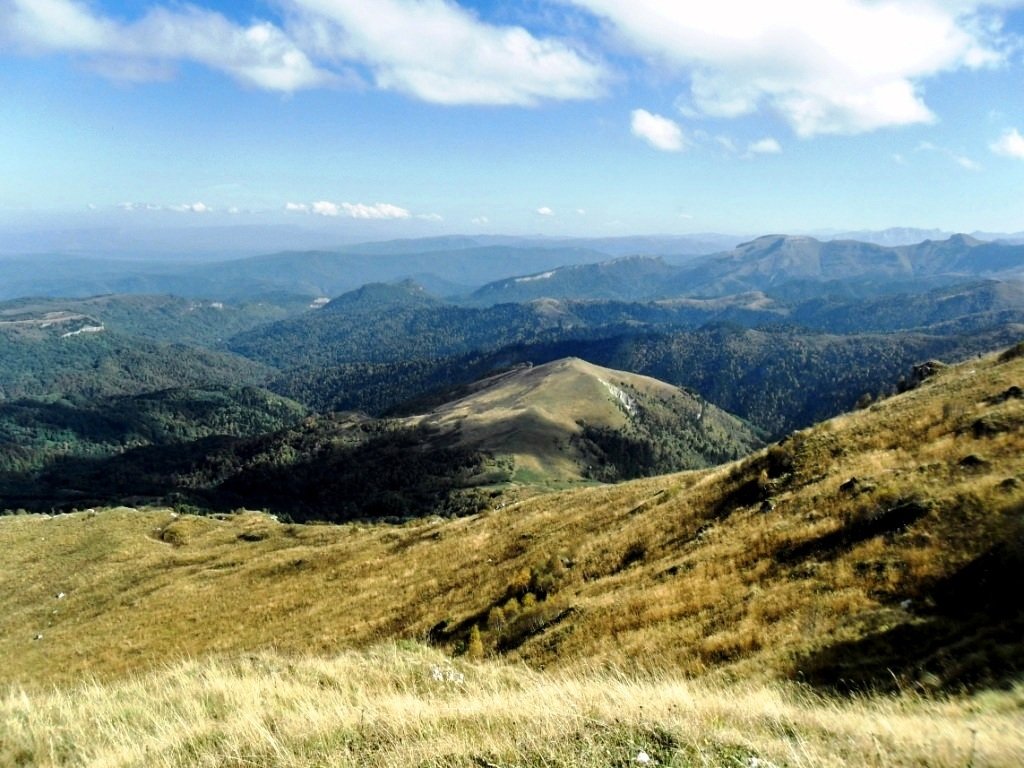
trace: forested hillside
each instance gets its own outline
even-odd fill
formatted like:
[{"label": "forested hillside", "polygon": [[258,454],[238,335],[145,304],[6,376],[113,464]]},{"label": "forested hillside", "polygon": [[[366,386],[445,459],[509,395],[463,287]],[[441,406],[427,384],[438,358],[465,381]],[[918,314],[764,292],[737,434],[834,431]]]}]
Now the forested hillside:
[{"label": "forested hillside", "polygon": [[658,332],[652,330],[596,329],[587,333],[574,329],[563,339],[511,345],[462,356],[418,359],[388,363],[361,363],[310,365],[279,375],[269,384],[273,390],[321,410],[361,409],[371,413],[408,412],[407,400],[431,402],[428,393],[467,383],[493,369],[526,362],[539,364],[574,355],[598,365],[644,374],[699,393],[705,399],[777,436],[855,407],[859,399],[894,392],[916,363],[935,358],[954,362],[1013,342],[1024,333],[1024,324],[1013,323],[970,334],[946,335],[912,332],[893,334],[825,334],[787,326],[751,329],[736,325],[712,325],[695,330]]},{"label": "forested hillside", "polygon": [[24,399],[0,403],[0,474],[9,479],[20,473],[32,473],[60,461],[73,458],[104,458],[142,447],[180,444],[211,436],[256,436],[295,424],[308,412],[299,404],[263,390],[249,387],[228,387],[214,390],[190,389],[169,389],[138,395],[43,400]]},{"label": "forested hillside", "polygon": [[454,515],[475,512],[491,494],[512,488],[551,488],[591,481],[614,481],[715,464],[742,456],[763,444],[757,430],[697,397],[662,383],[572,360],[535,368],[523,367],[490,378],[424,415],[380,421],[355,414],[332,414],[306,418],[298,405],[257,390],[168,392],[74,407],[66,403],[19,402],[0,408],[0,434],[18,442],[0,456],[0,497],[6,506],[41,510],[133,502],[167,503],[207,509],[262,508],[300,520],[401,519],[432,514]]}]

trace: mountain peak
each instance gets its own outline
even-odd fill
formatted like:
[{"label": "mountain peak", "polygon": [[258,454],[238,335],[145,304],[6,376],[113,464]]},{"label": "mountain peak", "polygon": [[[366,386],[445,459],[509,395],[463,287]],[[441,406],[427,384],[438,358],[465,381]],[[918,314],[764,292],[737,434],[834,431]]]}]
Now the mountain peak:
[{"label": "mountain peak", "polygon": [[984,242],[972,236],[962,233],[957,233],[948,238],[947,243],[951,245],[967,247],[974,247],[982,244]]},{"label": "mountain peak", "polygon": [[426,306],[436,304],[439,300],[433,297],[420,285],[412,280],[407,279],[396,283],[368,283],[355,290],[345,293],[326,304],[322,311],[376,310],[391,306]]}]

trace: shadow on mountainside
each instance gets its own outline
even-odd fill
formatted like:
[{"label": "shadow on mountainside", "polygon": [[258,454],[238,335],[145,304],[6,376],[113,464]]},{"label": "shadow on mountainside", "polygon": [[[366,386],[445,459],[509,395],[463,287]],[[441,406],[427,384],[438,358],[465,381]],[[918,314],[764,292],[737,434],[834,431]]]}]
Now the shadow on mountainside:
[{"label": "shadow on mountainside", "polygon": [[995,687],[1007,688],[1024,678],[1024,593],[1020,588],[1020,575],[1024,569],[1024,532],[1012,540],[996,545],[912,601],[906,608],[915,615],[911,621],[815,652],[798,662],[796,676],[813,686],[845,692],[892,691],[909,688],[933,691],[956,691]]},{"label": "shadow on mountainside", "polygon": [[[112,457],[67,457],[54,460],[38,472],[9,472],[0,474],[0,507],[45,511],[122,504],[163,504],[193,506],[213,511],[228,511],[236,508],[265,509],[290,516],[294,521],[401,520],[434,514],[455,515],[477,512],[485,501],[483,492],[474,490],[469,478],[481,472],[487,457],[457,444],[457,435],[441,435],[424,428],[393,430],[371,425],[366,429],[314,425],[254,438],[209,437],[189,443],[140,447]],[[339,442],[352,431],[360,432],[345,444]]]}]

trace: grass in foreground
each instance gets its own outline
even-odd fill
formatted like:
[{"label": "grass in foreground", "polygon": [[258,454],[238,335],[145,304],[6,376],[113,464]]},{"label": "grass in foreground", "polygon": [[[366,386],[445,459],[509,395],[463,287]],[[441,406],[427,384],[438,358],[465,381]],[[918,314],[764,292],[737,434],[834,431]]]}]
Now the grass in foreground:
[{"label": "grass in foreground", "polygon": [[662,675],[634,676],[608,671],[543,673],[501,663],[453,662],[439,651],[402,643],[325,659],[283,657],[267,653],[177,664],[142,676],[111,683],[83,683],[34,693],[13,686],[0,693],[0,765],[23,766],[502,766],[570,766],[579,768],[638,765],[683,766],[926,766],[955,768],[1024,765],[1024,688],[968,698],[924,699],[913,696],[835,699],[783,684],[726,686],[674,679]]}]

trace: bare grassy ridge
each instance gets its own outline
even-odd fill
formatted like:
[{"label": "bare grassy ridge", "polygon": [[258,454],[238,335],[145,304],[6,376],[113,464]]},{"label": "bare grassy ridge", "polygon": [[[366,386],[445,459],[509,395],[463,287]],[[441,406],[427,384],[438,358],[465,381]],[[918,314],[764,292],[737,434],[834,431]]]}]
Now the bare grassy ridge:
[{"label": "bare grassy ridge", "polygon": [[0,764],[43,766],[437,766],[560,766],[579,768],[643,765],[642,753],[659,766],[931,766],[935,768],[1018,766],[1024,761],[1024,731],[1020,730],[1024,689],[969,699],[929,700],[913,697],[837,700],[780,684],[719,686],[670,678],[601,671],[542,673],[497,662],[480,663],[454,662],[437,651],[404,643],[320,659],[291,659],[270,654],[178,663],[141,677],[110,684],[82,683],[54,691],[27,692],[12,688],[0,698]]}]

